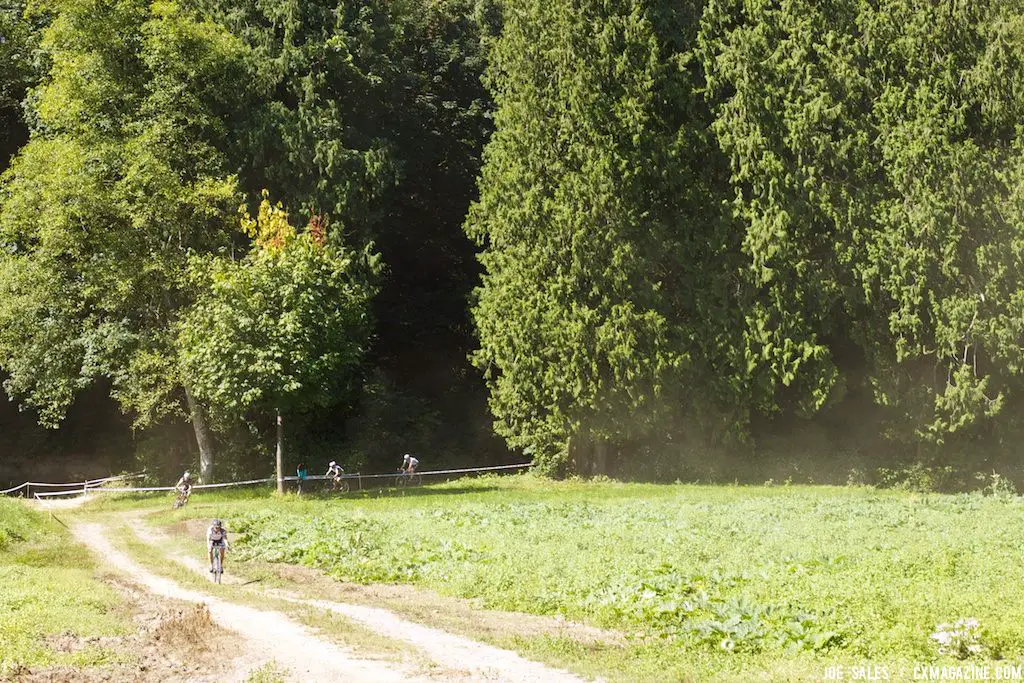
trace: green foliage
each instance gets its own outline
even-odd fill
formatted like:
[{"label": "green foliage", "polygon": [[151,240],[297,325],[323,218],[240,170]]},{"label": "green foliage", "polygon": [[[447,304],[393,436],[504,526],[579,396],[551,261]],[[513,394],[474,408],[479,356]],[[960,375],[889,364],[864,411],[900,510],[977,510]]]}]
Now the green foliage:
[{"label": "green foliage", "polygon": [[[436,401],[435,381],[474,386],[465,368],[466,299],[475,271],[471,247],[460,227],[479,166],[479,151],[490,127],[489,98],[480,81],[484,38],[501,20],[488,1],[417,2],[165,2],[58,0],[37,5],[39,20],[49,21],[39,58],[44,81],[28,101],[34,137],[0,187],[0,247],[3,251],[0,356],[9,393],[55,427],[75,396],[91,385],[111,383],[120,405],[146,427],[181,418],[181,375],[172,329],[179,312],[191,304],[195,293],[185,274],[190,253],[227,255],[243,241],[233,239],[232,216],[245,191],[272,186],[290,206],[330,217],[338,247],[378,243],[390,266],[386,276],[388,299],[373,308],[380,325],[374,358],[389,381],[417,402]],[[0,18],[0,118],[21,102],[24,87],[38,77],[22,68],[32,43],[18,6]],[[454,414],[465,414],[464,405],[440,404]],[[424,347],[440,350],[423,363]]]},{"label": "green foliage", "polygon": [[[486,95],[477,77],[481,69],[481,33],[487,32],[487,3],[468,0],[446,0],[439,2],[309,0],[297,8],[287,0],[245,1],[202,0],[199,4],[255,50],[261,74],[273,80],[277,92],[253,121],[247,159],[242,176],[251,192],[270,186],[287,198],[289,205],[305,210],[323,212],[365,239],[378,239],[390,234],[412,235],[395,217],[413,218],[391,203],[424,202],[436,211],[452,198],[428,197],[411,187],[396,194],[391,189],[404,182],[472,183],[476,169],[474,161],[487,129]],[[429,224],[416,227],[435,230],[442,225]],[[444,159],[443,168],[428,168]]]},{"label": "green foliage", "polygon": [[[698,94],[702,77],[692,62],[700,5],[690,2],[649,6],[628,2],[534,1],[517,4],[493,49],[488,76],[497,107],[495,132],[486,150],[479,201],[472,207],[465,229],[484,249],[480,259],[486,270],[473,313],[481,343],[473,361],[487,379],[497,432],[545,464],[565,458],[570,437],[585,443],[668,435],[681,414],[714,415],[717,399],[728,397],[742,406],[743,371],[726,342],[735,320],[733,273],[738,245],[716,198],[725,162],[705,133],[710,117]],[[695,387],[706,394],[695,401]]]},{"label": "green foliage", "polygon": [[[379,278],[380,292],[373,302],[374,332],[370,357],[374,374],[400,398],[393,410],[397,413],[407,402],[432,406],[414,434],[436,444],[450,438],[451,430],[440,425],[487,421],[478,379],[466,359],[472,336],[466,302],[479,274],[472,246],[460,227],[475,190],[482,147],[492,127],[490,98],[481,81],[486,40],[500,29],[500,14],[491,0],[307,0],[298,5],[287,0],[202,0],[199,4],[251,47],[260,70],[274,80],[273,93],[251,118],[244,140],[247,149],[239,162],[239,181],[252,196],[267,186],[295,212],[323,214],[335,228],[334,236],[359,249],[371,240],[386,265]],[[500,440],[482,438],[456,445],[464,458],[479,458],[483,447],[501,450]],[[323,433],[339,423],[338,415],[327,415],[309,428]],[[374,450],[335,440],[334,447],[374,454]],[[380,404],[379,396],[364,396],[368,413]],[[395,414],[387,420],[404,424],[406,417]]]},{"label": "green foliage", "polygon": [[[1012,660],[1024,654],[1024,631],[1013,608],[1022,574],[1017,548],[1023,529],[1017,497],[882,492],[861,488],[651,486],[613,483],[555,482],[523,476],[480,478],[427,487],[414,496],[368,496],[355,500],[233,500],[228,495],[214,502],[220,515],[241,531],[236,543],[239,558],[302,563],[346,581],[410,583],[476,601],[488,608],[556,615],[615,630],[625,635],[624,649],[588,652],[603,663],[594,674],[637,680],[636,671],[647,670],[646,679],[751,680],[757,678],[818,681],[825,665],[871,661],[889,668],[956,661],[938,653],[931,635],[938,625],[972,617],[980,622],[991,657]],[[551,643],[540,651],[552,657]]]},{"label": "green foliage", "polygon": [[195,261],[193,265],[199,291],[196,303],[183,317],[177,333],[182,366],[198,397],[225,414],[241,418],[249,411],[287,413],[349,401],[359,386],[360,370],[371,326],[368,312],[378,260],[370,249],[358,254],[344,249],[321,232],[310,229],[299,234],[288,222],[287,213],[264,197],[257,219],[245,218],[242,225],[256,239],[252,252],[241,261],[224,258]]},{"label": "green foliage", "polygon": [[753,366],[766,366],[785,386],[796,380],[802,404],[815,410],[849,382],[864,382],[893,418],[893,435],[941,442],[954,432],[977,431],[1019,388],[1021,345],[1020,182],[1024,145],[1019,128],[1024,51],[1020,2],[930,3],[901,0],[867,3],[844,0],[774,4],[711,0],[702,19],[700,58],[706,70],[716,139],[730,158],[735,211],[742,221],[747,280],[761,293],[750,309],[743,343]]},{"label": "green foliage", "polygon": [[228,226],[239,197],[224,162],[230,148],[227,113],[259,93],[261,84],[250,76],[246,49],[225,30],[170,3],[123,2],[101,8],[86,0],[64,0],[48,5],[54,17],[41,42],[51,66],[33,98],[34,134],[0,182],[0,328],[0,363],[9,374],[6,391],[39,411],[42,422],[56,425],[77,393],[100,377],[111,381],[116,399],[144,424],[178,409],[180,381],[170,327],[178,310],[191,300],[184,276],[189,254],[228,247]]},{"label": "green foliage", "polygon": [[10,157],[24,141],[23,136],[28,135],[22,109],[22,102],[29,88],[37,82],[38,65],[32,55],[38,44],[38,27],[35,22],[25,15],[26,4],[20,0],[13,2],[5,2],[0,8],[0,172],[6,168]]}]

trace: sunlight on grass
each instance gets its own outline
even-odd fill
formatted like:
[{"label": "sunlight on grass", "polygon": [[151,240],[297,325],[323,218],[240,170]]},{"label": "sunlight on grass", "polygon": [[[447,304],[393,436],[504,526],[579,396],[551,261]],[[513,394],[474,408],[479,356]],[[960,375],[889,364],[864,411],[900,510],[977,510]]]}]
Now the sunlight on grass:
[{"label": "sunlight on grass", "polygon": [[98,647],[91,646],[69,652],[55,651],[48,646],[48,638],[63,634],[79,637],[114,635],[124,632],[125,624],[112,612],[119,600],[113,591],[95,579],[93,559],[84,548],[73,543],[63,528],[16,500],[0,499],[0,675],[26,667],[57,665],[85,666],[112,661],[116,654]]},{"label": "sunlight on grass", "polygon": [[469,479],[404,492],[376,491],[336,498],[235,499],[230,495],[210,496],[193,509],[158,515],[165,522],[201,515],[223,516],[236,534],[236,557],[308,565],[344,581],[408,583],[479,601],[487,607],[564,617],[624,632],[631,642],[627,653],[584,652],[570,642],[522,642],[517,648],[536,657],[591,673],[654,680],[668,676],[727,679],[785,671],[785,677],[820,679],[827,664],[877,661],[896,667],[944,660],[931,636],[938,625],[972,616],[982,625],[986,657],[1016,659],[1024,655],[1024,629],[1017,615],[1024,596],[1024,567],[1019,561],[1018,539],[1024,536],[1021,501],[1012,497],[924,495],[850,487],[748,487],[559,482],[519,476]]}]

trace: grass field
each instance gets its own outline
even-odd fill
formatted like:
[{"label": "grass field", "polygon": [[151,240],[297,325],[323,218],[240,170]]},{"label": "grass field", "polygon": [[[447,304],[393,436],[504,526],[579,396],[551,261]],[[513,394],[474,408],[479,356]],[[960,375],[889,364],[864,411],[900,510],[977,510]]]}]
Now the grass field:
[{"label": "grass field", "polygon": [[94,645],[65,652],[59,645],[60,637],[68,635],[77,639],[116,635],[125,632],[127,617],[117,611],[118,597],[110,588],[96,579],[93,560],[86,550],[73,543],[63,527],[15,500],[0,498],[0,677],[17,675],[20,669],[61,665],[86,666],[114,661],[120,656],[117,652]]},{"label": "grass field", "polygon": [[625,680],[708,679],[822,679],[829,665],[884,667],[893,679],[910,679],[915,664],[958,664],[956,654],[940,654],[934,632],[961,619],[976,619],[979,625],[954,643],[976,663],[1024,659],[1024,564],[1021,559],[1024,520],[1022,500],[1014,496],[932,495],[843,487],[746,487],[672,486],[546,481],[527,476],[465,480],[398,493],[364,493],[335,498],[262,498],[250,493],[197,496],[186,510],[157,516],[167,523],[192,516],[221,516],[236,533],[236,559],[294,563],[318,568],[342,581],[406,583],[432,588],[444,594],[475,599],[490,608],[559,616],[624,633],[626,646],[545,637],[515,637],[502,644],[585,673]]}]

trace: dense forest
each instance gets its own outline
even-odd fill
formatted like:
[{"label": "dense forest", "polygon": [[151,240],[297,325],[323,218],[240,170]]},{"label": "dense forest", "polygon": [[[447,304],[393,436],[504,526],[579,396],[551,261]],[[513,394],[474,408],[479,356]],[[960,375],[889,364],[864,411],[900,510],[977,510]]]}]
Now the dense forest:
[{"label": "dense forest", "polygon": [[529,457],[545,472],[644,478],[895,482],[916,476],[942,488],[961,486],[978,471],[1020,475],[1024,349],[1024,0],[673,0],[369,0],[44,0],[3,6],[0,16],[0,363],[10,404],[1,414],[0,479],[141,468],[165,479],[194,462],[207,480],[271,471],[276,438],[290,464],[338,459],[352,468],[391,469],[407,450],[428,464],[487,464]]}]

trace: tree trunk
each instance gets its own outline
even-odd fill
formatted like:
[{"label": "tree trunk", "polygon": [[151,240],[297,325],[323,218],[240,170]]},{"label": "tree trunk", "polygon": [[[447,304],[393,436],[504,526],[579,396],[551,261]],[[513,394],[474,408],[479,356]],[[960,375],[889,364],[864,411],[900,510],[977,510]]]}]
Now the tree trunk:
[{"label": "tree trunk", "polygon": [[587,432],[581,431],[570,436],[568,445],[571,470],[577,475],[584,477],[591,476],[593,464],[593,444],[589,438]]},{"label": "tree trunk", "polygon": [[184,384],[184,389],[190,416],[190,420],[193,427],[200,456],[200,474],[199,479],[200,483],[212,483],[213,477],[214,453],[210,431],[201,408],[195,400],[187,384]]},{"label": "tree trunk", "polygon": [[276,454],[277,488],[277,493],[284,494],[283,463],[283,453],[284,449],[283,442],[283,422],[281,414],[277,410],[277,431]]},{"label": "tree trunk", "polygon": [[583,477],[592,477],[600,475],[606,475],[608,471],[608,454],[609,444],[608,440],[602,437],[593,437],[589,431],[581,431],[569,437],[567,446],[568,452],[569,466],[573,472]]},{"label": "tree trunk", "polygon": [[592,476],[607,475],[607,457],[608,443],[606,439],[602,438],[598,438],[593,445]]},{"label": "tree trunk", "polygon": [[580,468],[582,464],[580,460],[580,440],[578,435],[572,434],[567,438],[567,470],[573,474],[578,474],[581,472]]}]

